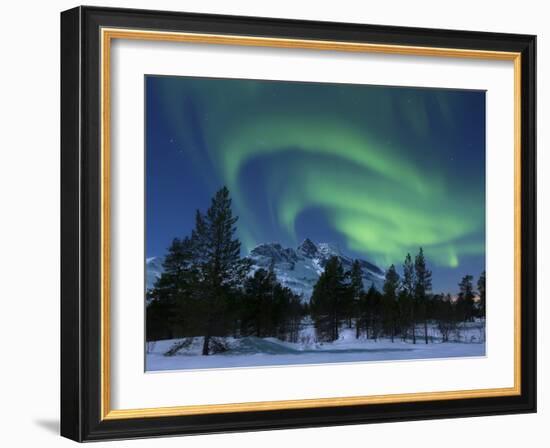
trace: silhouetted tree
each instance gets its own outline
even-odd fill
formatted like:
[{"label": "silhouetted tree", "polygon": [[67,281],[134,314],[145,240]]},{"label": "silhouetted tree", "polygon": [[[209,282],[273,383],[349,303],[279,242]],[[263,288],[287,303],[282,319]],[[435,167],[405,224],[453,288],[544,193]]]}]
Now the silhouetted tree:
[{"label": "silhouetted tree", "polygon": [[471,275],[464,276],[459,284],[459,293],[457,301],[458,312],[462,320],[467,321],[473,320],[474,314],[474,304],[475,306],[474,297],[475,297],[473,287],[473,276]]},{"label": "silhouetted tree", "polygon": [[384,314],[387,328],[389,327],[391,334],[391,341],[394,342],[394,338],[396,333],[398,316],[398,307],[397,296],[400,283],[400,278],[393,264],[392,264],[387,271],[385,276],[385,280],[383,288],[384,298]]},{"label": "silhouetted tree", "polygon": [[363,281],[363,275],[361,265],[359,260],[354,260],[350,273],[350,285],[349,285],[351,301],[350,306],[351,304],[350,314],[356,317],[355,321],[356,329],[356,338],[358,338],[360,334],[360,320],[359,316],[360,312],[359,307],[361,297],[364,292]]},{"label": "silhouetted tree", "polygon": [[409,302],[410,322],[413,344],[416,344],[416,311],[415,288],[416,281],[414,265],[409,252],[406,256],[403,266],[403,274],[402,287],[408,302]]},{"label": "silhouetted tree", "polygon": [[264,337],[273,333],[272,322],[271,323],[274,306],[274,296],[275,280],[268,270],[262,269],[257,269],[252,277],[247,278],[244,284],[244,301],[242,313],[242,324],[241,329],[243,335],[254,335],[258,337]]},{"label": "silhouetted tree", "polygon": [[412,306],[412,301],[410,297],[405,290],[401,288],[398,293],[397,301],[398,303],[398,314],[399,318],[398,320],[399,332],[403,341],[406,341],[410,331],[411,327],[411,318],[413,314],[411,310]]},{"label": "silhouetted tree", "polygon": [[440,331],[442,338],[442,342],[448,342],[450,334],[457,329],[457,317],[456,308],[449,293],[445,296],[439,296],[434,299],[434,306],[435,318],[437,322],[439,331]]},{"label": "silhouetted tree", "polygon": [[427,324],[428,318],[427,314],[428,312],[428,307],[429,293],[431,292],[432,284],[432,275],[431,271],[427,269],[426,262],[422,248],[420,248],[418,254],[415,258],[414,269],[415,273],[414,280],[414,296],[417,307],[421,313],[424,325],[424,331],[425,343],[428,344],[428,328]]},{"label": "silhouetted tree", "polygon": [[345,275],[339,257],[332,257],[327,261],[324,272],[320,276],[313,290],[310,307],[315,326],[318,339],[324,341],[333,341],[338,339],[339,335],[339,327],[342,317],[340,308],[342,303],[349,291],[345,282]]},{"label": "silhouetted tree", "polygon": [[484,318],[486,314],[486,274],[484,270],[480,276],[478,280],[477,285],[479,296],[479,316]]},{"label": "silhouetted tree", "polygon": [[207,356],[210,352],[210,341],[212,336],[225,336],[227,322],[224,313],[235,289],[242,285],[250,266],[248,262],[240,257],[240,241],[235,237],[237,217],[233,217],[228,189],[224,186],[215,195],[207,212],[203,215],[197,209],[195,227],[192,237],[194,251],[203,304],[204,340],[202,354]]},{"label": "silhouetted tree", "polygon": [[147,340],[179,337],[194,330],[195,321],[191,318],[195,304],[194,290],[196,283],[196,273],[194,266],[192,243],[188,237],[182,240],[177,238],[172,241],[163,262],[163,271],[148,294],[149,304],[146,309],[148,326],[147,331]]}]

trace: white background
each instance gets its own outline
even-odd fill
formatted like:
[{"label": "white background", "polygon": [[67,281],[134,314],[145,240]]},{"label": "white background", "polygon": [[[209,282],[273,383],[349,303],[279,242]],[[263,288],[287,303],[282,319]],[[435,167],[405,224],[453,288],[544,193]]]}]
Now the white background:
[{"label": "white background", "polygon": [[[28,2],[3,4],[1,38],[2,59],[0,109],[2,115],[0,161],[0,187],[3,208],[0,237],[2,285],[0,320],[0,416],[2,424],[0,439],[5,446],[68,446],[71,442],[58,438],[59,388],[59,54],[59,11],[77,5],[70,1]],[[548,90],[544,82],[550,57],[545,39],[550,33],[544,1],[484,2],[464,0],[460,2],[399,1],[376,3],[340,0],[336,2],[304,1],[255,2],[242,0],[222,1],[105,1],[88,4],[264,16],[493,31],[538,34],[538,49],[539,245],[539,413],[535,415],[511,416],[284,431],[120,442],[109,446],[172,446],[205,447],[222,445],[226,447],[271,446],[313,444],[318,447],[345,444],[419,447],[510,446],[546,446],[550,437],[550,412],[546,408],[550,399],[544,376],[547,365],[543,352],[550,339],[540,322],[550,319],[542,298],[547,296],[550,274],[545,255],[550,249],[550,239],[543,230],[550,217],[546,194],[550,180],[542,178],[550,168],[549,156],[544,153],[547,133],[543,127],[550,119]]]},{"label": "white background", "polygon": [[[113,409],[145,408],[169,406],[301,399],[513,387],[513,309],[514,192],[513,62],[350,53],[287,49],[238,47],[121,40],[114,42],[111,50],[112,132],[112,227],[113,243],[111,254],[112,402]],[[493,306],[488,306],[487,357],[317,365],[237,369],[144,373],[144,312],[142,298],[144,286],[144,131],[144,102],[143,87],[145,74],[198,76],[359,83],[379,85],[404,85],[486,90],[487,124],[487,242],[487,270]],[[307,63],[295,64],[298,57]],[[326,381],[330,378],[340,378],[340,381]]]}]

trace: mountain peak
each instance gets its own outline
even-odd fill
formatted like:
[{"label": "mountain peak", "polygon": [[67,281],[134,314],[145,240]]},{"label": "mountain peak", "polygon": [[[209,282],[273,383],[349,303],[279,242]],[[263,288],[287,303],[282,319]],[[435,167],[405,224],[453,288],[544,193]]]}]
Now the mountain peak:
[{"label": "mountain peak", "polygon": [[342,252],[341,252],[339,247],[336,245],[329,243],[319,243],[317,246],[319,251],[324,257],[329,258],[333,256],[343,257],[342,256]]},{"label": "mountain peak", "polygon": [[[352,267],[353,259],[343,253],[337,245],[328,243],[316,243],[309,238],[305,238],[296,248],[285,248],[279,243],[260,244],[250,252],[249,258],[252,262],[251,273],[260,268],[266,269],[270,266],[273,266],[277,279],[284,285],[303,297],[303,301],[309,301],[313,291],[314,286],[323,272],[327,262],[333,256],[338,257],[345,271],[349,271]],[[377,289],[381,290],[383,283],[383,271],[368,261],[360,259],[364,287],[367,289],[373,282]]]},{"label": "mountain peak", "polygon": [[[248,258],[252,263],[250,274],[261,268],[266,269],[273,267],[279,281],[295,293],[302,296],[302,300],[309,301],[313,291],[314,286],[323,272],[327,261],[334,256],[338,257],[345,271],[349,271],[352,267],[353,259],[343,253],[337,245],[326,243],[316,243],[307,237],[296,249],[285,247],[277,242],[263,243],[258,245],[250,251]],[[360,259],[363,281],[366,290],[372,284],[381,291],[384,279],[384,271],[375,265],[365,260]],[[147,272],[147,289],[152,288],[155,282],[163,271],[163,257],[151,257],[146,260]]]},{"label": "mountain peak", "polygon": [[291,249],[287,248],[283,248],[280,243],[272,242],[274,243],[266,243],[260,244],[250,251],[250,256],[255,257],[267,257],[271,259],[275,262],[294,262],[297,258],[295,252]]},{"label": "mountain peak", "polygon": [[319,252],[319,250],[316,244],[308,238],[307,238],[297,247],[297,251],[301,254],[310,258],[312,258],[316,256]]}]

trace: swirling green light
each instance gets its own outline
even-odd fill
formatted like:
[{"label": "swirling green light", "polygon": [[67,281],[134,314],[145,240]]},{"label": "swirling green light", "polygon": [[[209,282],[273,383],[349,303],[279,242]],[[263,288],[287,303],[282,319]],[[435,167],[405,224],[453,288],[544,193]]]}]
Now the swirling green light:
[{"label": "swirling green light", "polygon": [[[168,106],[167,116],[190,157],[195,161],[204,150],[220,181],[229,186],[239,217],[239,234],[247,248],[270,239],[263,231],[265,217],[258,215],[246,192],[245,166],[255,161],[262,161],[271,168],[259,188],[266,189],[274,219],[280,231],[289,238],[297,240],[307,235],[297,235],[297,225],[302,215],[313,209],[321,211],[333,230],[343,237],[348,248],[380,263],[399,263],[407,252],[415,253],[422,245],[433,262],[440,266],[457,267],[462,256],[484,254],[484,178],[460,178],[447,161],[447,147],[461,131],[454,118],[460,107],[461,98],[451,91],[357,86],[317,85],[239,80],[215,80],[185,79],[181,81],[168,81],[162,94]],[[200,149],[190,136],[195,132],[180,104],[191,99],[197,108],[205,147]]]},{"label": "swirling green light", "polygon": [[431,187],[421,175],[402,158],[395,157],[385,149],[377,146],[362,132],[334,119],[302,117],[282,117],[272,116],[249,120],[231,130],[223,139],[223,144],[226,149],[222,154],[221,167],[229,183],[234,186],[237,184],[240,167],[250,158],[287,151],[296,150],[310,154],[315,157],[336,156],[391,179],[396,182],[406,184],[420,194],[427,194]]},{"label": "swirling green light", "polygon": [[[290,179],[301,179],[298,183],[288,183],[284,191],[275,198],[279,222],[290,234],[294,234],[296,221],[301,213],[309,208],[326,210],[326,217],[336,230],[346,236],[349,248],[359,252],[368,253],[373,257],[386,263],[395,263],[402,259],[404,253],[416,251],[419,246],[424,246],[439,265],[454,267],[458,265],[458,253],[466,253],[466,245],[460,242],[462,238],[479,230],[479,217],[482,201],[471,201],[472,195],[458,195],[436,186],[419,195],[414,189],[408,189],[390,179],[352,167],[338,169],[332,160],[288,169]],[[450,200],[454,207],[439,208],[433,206]],[[462,214],[464,209],[470,209],[469,215]],[[475,247],[481,252],[484,247],[480,244]]]}]

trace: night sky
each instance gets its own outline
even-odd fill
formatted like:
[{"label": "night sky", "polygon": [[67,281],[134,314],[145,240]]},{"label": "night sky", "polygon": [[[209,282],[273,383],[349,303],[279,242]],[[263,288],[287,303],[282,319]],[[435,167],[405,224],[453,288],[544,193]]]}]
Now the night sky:
[{"label": "night sky", "polygon": [[393,262],[400,269],[406,253],[416,254],[419,246],[423,247],[433,274],[434,291],[455,293],[461,277],[469,272],[476,278],[485,267],[485,91],[476,91],[317,83],[146,76],[146,253],[148,257],[162,255],[173,238],[188,235],[193,227],[195,209],[206,210],[215,191],[225,185],[230,189],[244,256],[257,244],[275,241],[292,248],[308,237],[314,241],[335,243],[346,254],[367,259],[386,269]]}]

